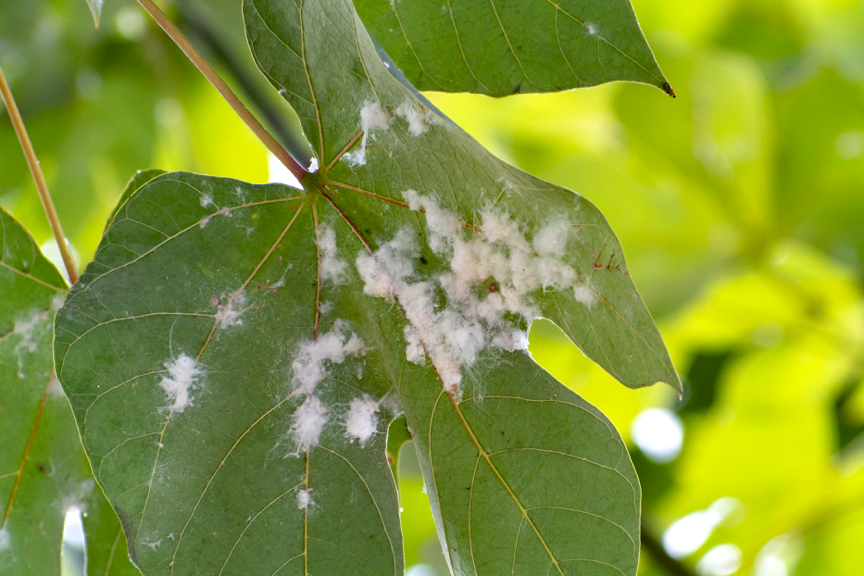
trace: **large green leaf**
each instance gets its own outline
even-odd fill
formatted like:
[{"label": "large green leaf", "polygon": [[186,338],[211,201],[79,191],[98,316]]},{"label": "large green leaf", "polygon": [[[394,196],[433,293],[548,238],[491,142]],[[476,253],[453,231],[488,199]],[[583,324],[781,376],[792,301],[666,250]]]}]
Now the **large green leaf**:
[{"label": "large green leaf", "polygon": [[[375,231],[369,241],[376,245],[392,238],[399,226],[411,226],[420,238],[427,233],[420,215],[406,211],[403,191],[415,190],[432,198],[470,224],[480,226],[483,211],[494,205],[496,214],[516,218],[530,236],[551,223],[568,222],[569,247],[563,259],[598,296],[594,305],[586,306],[579,302],[572,291],[548,289],[536,298],[543,315],[556,322],[583,351],[625,385],[635,388],[663,381],[680,388],[678,378],[654,324],[631,281],[621,247],[606,220],[590,202],[568,190],[540,181],[495,158],[462,130],[422,106],[382,65],[371,41],[349,3],[304,2],[302,14],[296,4],[287,0],[246,0],[247,33],[256,61],[269,79],[294,106],[324,168],[316,180],[339,194],[338,207],[364,231]],[[391,129],[369,129],[370,135],[361,139],[361,111],[377,101],[390,117]],[[423,133],[416,137],[406,118],[406,108],[420,117]],[[366,140],[365,166],[353,163]],[[326,26],[327,38],[318,44],[305,39],[323,35]]]},{"label": "large green leaf", "polygon": [[[0,452],[0,504],[4,513],[0,524],[0,573],[14,575],[59,575],[61,571],[61,545],[66,511],[72,506],[93,513],[102,508],[102,514],[91,514],[84,520],[87,526],[88,574],[112,575],[117,576],[137,573],[125,554],[125,544],[116,515],[105,504],[104,496],[94,482],[78,436],[68,402],[53,375],[52,335],[51,324],[55,309],[66,289],[65,280],[41,253],[33,240],[20,224],[0,209],[0,295],[0,432],[4,448]],[[106,552],[119,546],[119,550],[110,561],[101,558]],[[101,531],[111,532],[110,542],[97,534]]]},{"label": "large green leaf", "polygon": [[373,35],[387,51],[410,81],[421,90],[480,93],[496,96],[533,92],[550,92],[596,85],[618,79],[654,85],[673,96],[672,89],[662,73],[642,33],[629,0],[567,0],[560,2],[549,0],[464,0],[459,2],[355,0],[357,10]]},{"label": "large green leaf", "polygon": [[[386,457],[386,429],[401,411],[414,431],[441,538],[457,574],[498,574],[503,569],[636,574],[640,491],[623,442],[605,417],[538,368],[523,348],[532,317],[550,317],[593,358],[629,387],[663,381],[680,386],[658,332],[632,284],[619,244],[597,208],[569,191],[541,182],[495,159],[462,131],[426,108],[385,68],[350,1],[246,1],[247,36],[262,70],[295,106],[320,160],[321,171],[306,178],[303,191],[175,172],[149,180],[120,206],[95,256],[57,318],[57,373],[68,393],[96,476],[122,520],[134,559],[145,574],[402,573],[403,567],[396,488]],[[469,265],[455,261],[458,249],[474,255]],[[499,266],[482,278],[483,266],[496,261]]]},{"label": "large green leaf", "polygon": [[[291,365],[299,342],[338,331],[333,318],[316,321],[317,270],[312,208],[300,200],[297,191],[281,185],[255,186],[235,181],[174,173],[153,179],[122,205],[99,250],[69,298],[57,326],[58,373],[72,395],[73,408],[96,475],[124,523],[135,560],[145,574],[178,573],[271,574],[282,568],[294,574],[308,564],[317,572],[375,574],[401,573],[402,555],[395,484],[384,456],[385,438],[380,433],[363,446],[349,442],[336,426],[326,430],[318,446],[299,455],[290,433],[292,415],[300,402],[291,393]],[[390,387],[390,377],[374,359],[380,354],[371,346],[364,358],[335,366],[320,399],[330,407],[346,406],[358,393],[361,366],[363,391],[382,398]],[[369,343],[378,342],[376,311],[395,322],[384,302],[375,311],[363,305],[362,286],[322,291],[322,298],[340,298],[340,316]],[[189,406],[172,412],[161,385],[172,361],[185,355],[197,359],[201,372]],[[240,317],[215,316],[233,305]],[[304,494],[312,496],[310,505],[300,508]],[[390,421],[385,416],[379,425],[382,432]]]}]

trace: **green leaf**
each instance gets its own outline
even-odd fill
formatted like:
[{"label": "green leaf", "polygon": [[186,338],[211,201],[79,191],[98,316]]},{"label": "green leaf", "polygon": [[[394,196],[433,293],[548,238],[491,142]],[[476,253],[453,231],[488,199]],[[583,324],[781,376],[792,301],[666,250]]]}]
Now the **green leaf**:
[{"label": "green leaf", "polygon": [[[384,454],[389,417],[382,417],[378,433],[364,447],[348,441],[337,426],[326,428],[318,446],[300,455],[290,436],[291,416],[300,403],[290,392],[291,365],[298,341],[311,340],[316,332],[317,252],[313,231],[313,209],[301,201],[297,191],[281,185],[256,186],[236,181],[175,173],[152,179],[121,207],[96,256],[74,289],[57,324],[58,373],[72,396],[72,403],[94,471],[123,522],[135,561],[145,574],[182,573],[271,574],[280,569],[299,571],[306,563],[319,573],[401,574],[403,568],[396,488]],[[378,353],[371,348],[363,358],[335,366],[320,399],[333,410],[333,423],[358,392],[361,365],[363,391],[382,398],[390,387],[388,375],[373,360]],[[189,407],[172,413],[161,385],[167,365],[184,354],[197,359],[201,372]],[[369,343],[376,342],[373,312],[356,305],[364,298],[361,287],[335,295],[347,301],[337,305],[352,331],[364,332]],[[235,302],[242,316],[224,326],[215,316]],[[321,319],[320,334],[332,331],[335,318]],[[394,313],[382,302],[378,309],[393,323]],[[299,507],[306,489],[312,501],[305,509]],[[232,299],[242,285],[245,299]],[[100,300],[105,294],[115,294],[115,301]]]},{"label": "green leaf", "polygon": [[[660,336],[632,283],[620,247],[607,222],[591,204],[571,192],[540,181],[495,159],[462,131],[427,108],[385,68],[350,1],[246,1],[247,35],[260,68],[295,106],[322,168],[305,179],[303,190],[181,173],[164,174],[145,183],[121,205],[97,252],[58,316],[55,357],[97,479],[121,517],[134,559],[145,574],[205,573],[272,574],[277,571],[343,574],[402,574],[403,564],[396,486],[386,458],[387,427],[402,411],[423,441],[418,449],[441,537],[456,574],[498,574],[505,563],[562,573],[576,569],[636,574],[640,491],[620,436],[598,411],[562,387],[532,361],[523,347],[531,318],[550,317],[590,356],[629,387],[642,387],[660,380],[680,386]],[[470,278],[463,292],[450,290],[443,275],[470,273],[485,260],[459,265],[453,258],[456,245],[503,263],[487,278]],[[378,417],[353,422],[357,406]],[[502,541],[493,524],[520,537]],[[453,228],[443,236],[435,231],[442,222]],[[477,309],[498,306],[481,320]]]},{"label": "green leaf", "polygon": [[398,67],[419,90],[470,92],[499,96],[517,93],[548,92],[591,86],[617,80],[624,80],[654,85],[674,97],[674,93],[662,73],[642,33],[629,0],[568,0],[556,3],[551,0],[512,0],[508,1],[470,0],[458,2],[355,0],[356,8],[371,33],[393,58]]},{"label": "green leaf", "polygon": [[400,451],[405,444],[413,439],[408,427],[406,418],[402,416],[393,420],[388,429],[387,444],[386,448],[387,452],[387,456],[394,478],[399,478],[398,472],[399,466]]},{"label": "green leaf", "polygon": [[[313,142],[323,168],[320,181],[339,195],[338,207],[360,229],[376,231],[370,241],[379,245],[394,236],[398,226],[412,225],[419,237],[427,233],[418,214],[392,214],[404,208],[403,192],[412,189],[431,196],[470,225],[480,225],[480,214],[489,207],[518,219],[531,236],[550,222],[567,220],[573,237],[564,260],[597,295],[595,306],[582,305],[572,291],[546,290],[536,298],[543,315],[556,323],[586,354],[624,384],[635,389],[663,380],[680,391],[680,382],[656,328],[633,285],[621,247],[607,221],[591,203],[569,190],[543,182],[497,159],[451,122],[442,120],[416,100],[382,65],[371,41],[348,3],[338,1],[331,6],[315,2],[305,2],[302,17],[295,4],[287,0],[246,0],[247,35],[258,66],[297,111],[306,134]],[[391,129],[373,130],[368,140],[367,165],[352,167],[351,159],[362,149],[360,109],[378,101],[390,117]],[[397,113],[405,105],[425,119],[425,133],[414,137],[406,120]],[[341,23],[342,34],[331,33],[325,44],[304,43],[304,37],[316,36],[329,20]],[[306,65],[298,55],[305,53],[309,62],[320,63],[321,68]]]},{"label": "green leaf", "polygon": [[2,251],[0,255],[0,358],[0,406],[3,416],[0,420],[0,435],[3,439],[3,448],[0,452],[0,509],[3,513],[0,529],[0,571],[4,574],[60,574],[60,553],[66,501],[81,500],[88,488],[86,481],[86,461],[75,447],[78,442],[76,435],[69,435],[71,421],[66,401],[52,374],[51,325],[55,299],[67,289],[64,280],[51,263],[41,255],[36,244],[20,224],[4,211],[0,210],[0,228]]},{"label": "green leaf", "polygon": [[85,538],[86,560],[86,568],[88,576],[140,576],[140,571],[134,566],[129,558],[126,539],[121,525],[116,514],[99,486],[95,486],[91,496],[86,502],[86,506],[82,521]]},{"label": "green leaf", "polygon": [[417,378],[418,385],[410,387],[411,400],[405,404],[408,417],[417,431],[415,443],[436,517],[436,523],[455,574],[513,574],[542,576],[548,574],[635,574],[639,556],[641,489],[629,455],[617,431],[600,411],[556,381],[526,355],[516,353],[503,360],[493,357],[484,359],[471,389],[479,391],[458,401]]},{"label": "green leaf", "polygon": [[[65,281],[53,265],[45,258],[24,228],[5,211],[0,210],[0,245],[4,246],[0,259],[0,368],[0,435],[3,439],[3,449],[0,453],[0,505],[3,511],[0,530],[0,570],[4,575],[61,574],[61,545],[66,510],[74,506],[88,513],[102,508],[102,513],[86,517],[88,564],[88,574],[126,575],[138,573],[125,554],[125,539],[119,532],[119,522],[95,484],[79,440],[69,404],[53,374],[52,335],[51,325],[54,312],[66,290]],[[112,561],[102,562],[100,556],[111,545],[119,548]],[[107,543],[95,533],[103,530],[112,531],[111,542]]]},{"label": "green leaf", "polygon": [[149,181],[158,176],[166,172],[160,169],[139,170],[129,181],[120,196],[115,206],[107,220],[105,226],[105,231],[113,222],[118,211],[123,205],[138,189]]}]

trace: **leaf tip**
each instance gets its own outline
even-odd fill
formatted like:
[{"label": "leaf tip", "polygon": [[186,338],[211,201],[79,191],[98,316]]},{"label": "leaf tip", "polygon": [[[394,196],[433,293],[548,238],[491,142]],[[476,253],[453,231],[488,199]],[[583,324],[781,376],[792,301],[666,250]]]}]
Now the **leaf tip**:
[{"label": "leaf tip", "polygon": [[86,0],[89,7],[94,20],[94,25],[96,30],[98,30],[100,21],[101,12],[104,0]]},{"label": "leaf tip", "polygon": [[669,379],[672,380],[665,382],[677,392],[679,399],[679,401],[683,399],[683,393],[684,391],[681,379],[681,376],[677,372],[673,372],[673,378]]},{"label": "leaf tip", "polygon": [[668,81],[664,81],[660,88],[661,90],[672,98],[676,98],[676,94],[670,83]]}]

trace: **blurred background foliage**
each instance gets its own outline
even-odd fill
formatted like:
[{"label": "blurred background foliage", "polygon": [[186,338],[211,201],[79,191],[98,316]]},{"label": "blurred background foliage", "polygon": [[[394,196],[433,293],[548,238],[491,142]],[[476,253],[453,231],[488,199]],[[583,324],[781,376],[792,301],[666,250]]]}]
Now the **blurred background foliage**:
[{"label": "blurred background foliage", "polygon": [[[860,575],[860,548],[864,538],[864,77],[864,4],[854,0],[633,0],[634,7],[660,63],[679,96],[674,100],[645,86],[621,84],[559,94],[491,99],[479,96],[427,94],[434,103],[494,153],[533,174],[581,193],[602,209],[621,238],[633,276],[661,328],[686,387],[683,400],[664,386],[629,392],[588,361],[550,323],[536,322],[531,337],[533,356],[564,383],[597,405],[615,422],[629,444],[645,491],[642,574],[751,574],[757,576]],[[140,168],[184,169],[260,182],[282,178],[261,146],[191,66],[131,0],[108,1],[97,31],[84,1],[34,0],[0,4],[0,60],[19,102],[68,235],[83,265],[93,256],[103,225],[126,181]],[[299,155],[309,157],[290,111],[257,73],[244,43],[239,0],[176,0],[168,6],[172,16],[281,140]],[[446,571],[412,451],[403,449],[400,465],[406,556],[411,576],[443,576]],[[0,114],[0,203],[16,215],[52,253],[50,231],[5,112]]]}]

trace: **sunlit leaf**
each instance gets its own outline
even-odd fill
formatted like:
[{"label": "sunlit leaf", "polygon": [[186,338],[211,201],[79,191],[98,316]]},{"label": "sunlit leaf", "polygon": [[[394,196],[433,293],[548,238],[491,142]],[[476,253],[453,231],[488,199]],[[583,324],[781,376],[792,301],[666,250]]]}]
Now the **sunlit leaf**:
[{"label": "sunlit leaf", "polygon": [[629,0],[569,0],[562,2],[522,0],[501,2],[478,0],[457,2],[358,0],[354,3],[370,32],[382,45],[411,82],[421,90],[480,93],[496,96],[534,92],[549,92],[596,85],[615,80],[627,80],[654,85],[672,95],[672,89],[660,70],[642,33]]}]

